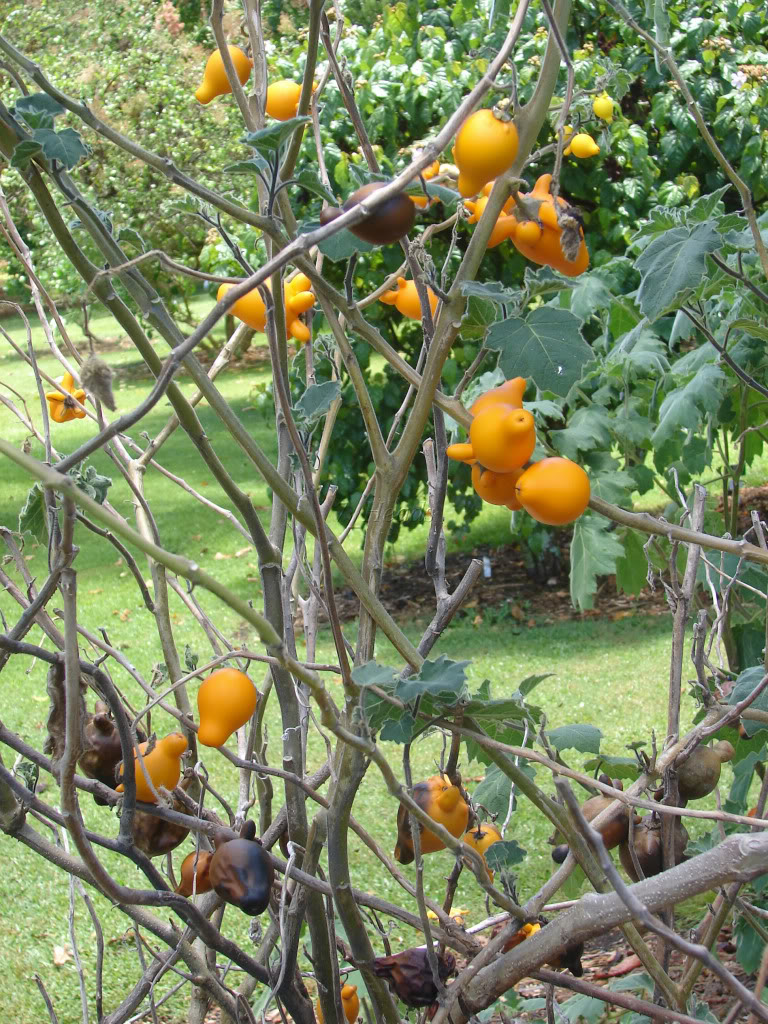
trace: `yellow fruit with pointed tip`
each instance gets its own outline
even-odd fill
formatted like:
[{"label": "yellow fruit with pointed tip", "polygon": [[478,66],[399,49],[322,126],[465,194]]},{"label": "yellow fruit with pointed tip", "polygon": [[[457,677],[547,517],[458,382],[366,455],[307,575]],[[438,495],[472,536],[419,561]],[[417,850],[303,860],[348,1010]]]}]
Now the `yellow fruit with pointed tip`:
[{"label": "yellow fruit with pointed tip", "polygon": [[[401,314],[411,319],[422,320],[422,309],[415,281],[399,277],[397,281],[398,289],[385,292],[380,297],[380,301],[396,307]],[[431,311],[433,315],[437,307],[438,298],[431,289],[427,288],[428,299]]]},{"label": "yellow fruit with pointed tip", "polygon": [[86,415],[85,411],[72,404],[72,397],[82,404],[85,402],[86,395],[84,389],[76,388],[73,376],[67,370],[59,382],[61,390],[49,392],[45,394],[49,409],[49,418],[55,422],[62,423],[78,418],[84,418]]},{"label": "yellow fruit with pointed tip", "polygon": [[531,458],[535,445],[535,423],[532,413],[523,409],[514,409],[502,403],[483,409],[470,423],[469,440],[475,458],[481,466],[496,473],[504,474],[521,467]]},{"label": "yellow fruit with pointed tip", "polygon": [[[483,857],[484,864],[485,862],[485,852],[494,844],[502,840],[502,836],[500,831],[497,826],[491,823],[482,823],[471,829],[462,836],[462,841],[468,845]],[[486,862],[485,866],[491,882],[493,882],[494,874],[488,867]]]},{"label": "yellow fruit with pointed tip", "polygon": [[477,194],[487,183],[505,172],[512,166],[518,151],[518,132],[512,120],[503,120],[490,109],[481,109],[470,115],[459,129],[453,149],[454,160],[459,170],[458,189],[462,197],[467,198]]},{"label": "yellow fruit with pointed tip", "polygon": [[597,155],[600,151],[599,147],[591,136],[585,133],[580,133],[573,136],[570,141],[568,149],[569,153],[580,159],[585,159]]},{"label": "yellow fruit with pointed tip", "polygon": [[[203,105],[207,104],[217,96],[232,92],[230,83],[227,77],[220,51],[216,49],[209,57],[204,70],[202,83],[195,93],[195,98]],[[249,76],[254,63],[238,46],[229,45],[228,50],[240,83],[244,84]]]},{"label": "yellow fruit with pointed tip", "polygon": [[470,409],[470,413],[475,416],[486,408],[498,404],[505,404],[513,408],[522,408],[522,402],[527,383],[526,379],[522,377],[517,377],[506,381],[501,385],[486,392],[475,400]]},{"label": "yellow fruit with pointed tip", "polygon": [[[535,213],[542,230],[537,242],[533,244],[520,237],[519,230],[510,236],[514,246],[527,258],[538,264],[549,266],[570,277],[578,276],[586,270],[589,264],[589,257],[577,211],[573,210],[561,197],[554,198],[550,191],[552,174],[544,174],[538,178],[531,192],[521,195],[525,209],[515,211],[522,223],[530,222],[531,212]],[[565,224],[570,224],[567,230],[573,244],[572,259],[567,259],[563,246],[563,228],[558,220],[558,211],[563,216]]]},{"label": "yellow fruit with pointed tip", "polygon": [[592,104],[594,115],[610,124],[613,120],[614,106],[614,100],[605,92],[594,99]]},{"label": "yellow fruit with pointed tip", "polygon": [[516,493],[521,505],[534,519],[548,525],[562,525],[575,521],[585,510],[590,500],[590,485],[588,476],[580,466],[568,459],[559,457],[550,457],[535,463],[524,472],[517,481]]},{"label": "yellow fruit with pointed tip", "polygon": [[[156,741],[150,753],[145,753],[152,740],[139,744],[138,748],[143,758],[143,766],[137,755],[134,762],[136,789],[136,799],[150,803],[157,803],[157,798],[150,787],[149,779],[157,791],[161,786],[169,790],[173,789],[179,781],[181,770],[180,757],[188,748],[187,739],[180,733],[172,733]],[[117,792],[124,792],[124,786],[121,782],[116,788]],[[122,765],[118,774],[123,775]]]},{"label": "yellow fruit with pointed tip", "polygon": [[[286,326],[286,333],[302,343],[308,342],[310,335],[309,329],[299,318],[302,313],[307,311],[314,305],[315,297],[311,289],[311,281],[303,274],[297,274],[294,278],[283,285]],[[231,314],[256,331],[263,332],[266,325],[266,308],[258,288],[253,289],[237,300],[230,309]],[[217,291],[217,302],[221,300],[233,286],[229,284],[222,284]],[[271,288],[268,281],[266,287]]]},{"label": "yellow fruit with pointed tip", "polygon": [[205,746],[216,747],[222,746],[235,731],[249,721],[256,708],[258,697],[257,691],[249,677],[239,670],[231,668],[222,668],[215,671],[205,679],[199,689],[197,698],[199,719],[198,741]]},{"label": "yellow fruit with pointed tip", "polygon": [[[270,116],[281,121],[289,120],[297,115],[298,107],[303,83],[298,83],[288,79],[284,79],[271,84],[267,90],[265,111]],[[317,89],[317,85],[313,84],[313,92]]]}]

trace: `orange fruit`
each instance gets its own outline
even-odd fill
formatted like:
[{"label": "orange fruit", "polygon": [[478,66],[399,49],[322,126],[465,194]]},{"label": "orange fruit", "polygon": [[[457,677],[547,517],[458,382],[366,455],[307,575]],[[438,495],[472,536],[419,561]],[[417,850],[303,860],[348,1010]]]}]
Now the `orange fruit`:
[{"label": "orange fruit", "polygon": [[[195,93],[196,99],[202,104],[208,104],[216,96],[231,93],[231,85],[227,77],[220,51],[216,49],[209,57],[204,70],[202,83]],[[240,83],[244,84],[249,77],[253,64],[250,58],[237,46],[229,45],[228,50]]]},{"label": "orange fruit", "polygon": [[514,162],[518,149],[518,133],[513,121],[498,118],[491,109],[481,109],[470,115],[458,131],[453,149],[454,160],[459,169],[458,190],[464,198],[477,194],[489,182],[509,169]]},{"label": "orange fruit", "polygon": [[586,510],[590,497],[589,478],[583,469],[571,460],[560,457],[549,457],[535,463],[523,472],[517,482],[516,489],[517,498],[524,509],[537,521],[550,525],[563,525],[574,521]]}]

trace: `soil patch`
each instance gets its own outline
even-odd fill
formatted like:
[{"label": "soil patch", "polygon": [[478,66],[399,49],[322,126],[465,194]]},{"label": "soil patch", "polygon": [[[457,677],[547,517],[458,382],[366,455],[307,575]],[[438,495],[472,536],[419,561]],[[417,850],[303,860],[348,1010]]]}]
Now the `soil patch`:
[{"label": "soil patch", "polygon": [[[461,612],[471,614],[478,625],[485,619],[495,623],[506,618],[528,627],[575,619],[609,617],[616,620],[636,614],[662,614],[669,611],[662,587],[652,591],[647,587],[637,596],[618,593],[614,576],[606,577],[599,585],[593,610],[578,612],[571,603],[569,588],[569,535],[565,530],[558,551],[543,568],[547,572],[531,569],[518,546],[508,545],[498,548],[480,546],[471,551],[449,554],[446,558],[446,581],[451,592],[459,582],[473,559],[479,559],[483,565],[483,573],[465,600]],[[396,618],[432,618],[435,608],[434,586],[424,567],[424,561],[413,562],[396,561],[385,564],[379,597],[387,609]],[[335,595],[342,619],[349,620],[359,615],[359,602],[352,589],[340,589]]]}]

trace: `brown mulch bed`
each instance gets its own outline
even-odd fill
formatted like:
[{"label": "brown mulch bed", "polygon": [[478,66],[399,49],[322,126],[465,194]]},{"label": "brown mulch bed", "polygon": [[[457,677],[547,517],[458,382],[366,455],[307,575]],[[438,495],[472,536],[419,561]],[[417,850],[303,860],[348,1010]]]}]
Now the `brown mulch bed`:
[{"label": "brown mulch bed", "polygon": [[[768,524],[768,483],[760,486],[742,488],[739,493],[739,508],[737,534],[742,537],[752,526],[750,514],[752,510],[757,511],[762,522]],[[722,514],[723,506],[722,497],[715,508]],[[757,542],[752,534],[749,538],[753,543]]]},{"label": "brown mulch bed", "polygon": [[[478,547],[472,551],[450,554],[446,557],[446,580],[450,591],[459,582],[473,558],[488,560],[485,571],[490,570],[490,576],[481,575],[463,606],[463,612],[481,615],[489,609],[499,609],[522,626],[546,625],[556,621],[601,617],[619,619],[640,613],[657,615],[667,612],[668,608],[662,588],[652,592],[647,588],[638,596],[618,594],[614,577],[606,577],[600,584],[592,611],[578,612],[571,604],[569,587],[568,545],[571,537],[564,533],[558,564],[551,564],[551,575],[536,579],[526,566],[521,549],[511,544],[500,548]],[[421,561],[409,563],[403,561],[387,563],[383,572],[380,597],[388,611],[396,618],[431,618],[435,608],[434,586]],[[359,611],[359,603],[352,589],[338,589],[336,598],[342,620],[356,618]]]}]

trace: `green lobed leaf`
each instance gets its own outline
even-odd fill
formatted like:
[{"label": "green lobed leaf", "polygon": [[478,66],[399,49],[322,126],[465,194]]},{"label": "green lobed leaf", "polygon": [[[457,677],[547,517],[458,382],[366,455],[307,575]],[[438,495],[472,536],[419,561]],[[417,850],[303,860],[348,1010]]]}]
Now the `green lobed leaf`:
[{"label": "green lobed leaf", "polygon": [[106,499],[108,490],[112,483],[112,478],[98,473],[94,466],[86,465],[70,470],[67,475],[74,479],[76,486],[93,500],[102,505]]},{"label": "green lobed leaf", "polygon": [[502,840],[493,844],[483,855],[490,870],[495,871],[511,867],[522,862],[527,857],[527,851],[521,847],[515,840]]},{"label": "green lobed leaf", "polygon": [[477,785],[472,794],[473,801],[477,804],[481,804],[503,821],[508,811],[513,785],[508,776],[497,765],[490,765],[486,770],[485,778]]},{"label": "green lobed leaf", "polygon": [[654,238],[637,259],[636,267],[643,277],[637,297],[642,312],[652,321],[679,302],[679,297],[698,287],[707,272],[706,255],[721,248],[723,243],[721,236],[709,223],[701,223],[692,228],[676,227]]},{"label": "green lobed leaf", "polygon": [[339,380],[330,380],[319,384],[310,385],[296,403],[295,410],[303,424],[310,425],[326,415],[332,404],[341,394],[341,386]]},{"label": "green lobed leaf", "polygon": [[499,365],[508,379],[518,376],[532,378],[539,388],[563,397],[580,378],[585,365],[592,357],[592,350],[582,337],[580,320],[567,310],[542,306],[533,310],[525,319],[514,317],[495,323],[489,330],[485,345],[500,352]]},{"label": "green lobed leaf", "polygon": [[379,665],[374,659],[352,669],[352,678],[356,685],[363,687],[374,685],[381,687],[389,687],[393,685],[396,677],[396,670],[390,667]]},{"label": "green lobed leaf", "polygon": [[566,1019],[574,1024],[579,1021],[583,1021],[587,1024],[596,1024],[603,1016],[605,1009],[605,1001],[583,994],[577,994],[560,1004],[559,1008]]},{"label": "green lobed leaf", "polygon": [[32,159],[43,151],[41,144],[33,140],[29,139],[19,142],[14,148],[11,160],[11,166],[20,169],[26,168]]},{"label": "green lobed leaf", "polygon": [[628,528],[623,533],[622,541],[623,552],[616,560],[616,576],[617,588],[622,592],[629,595],[637,595],[643,590],[647,582],[648,566],[644,551],[642,540],[636,531]]},{"label": "green lobed leaf", "polygon": [[135,246],[141,253],[145,252],[147,248],[144,240],[137,230],[133,228],[124,226],[119,229],[116,239],[119,243],[123,244],[127,243]]},{"label": "green lobed leaf", "polygon": [[408,712],[398,711],[394,709],[397,712],[395,716],[389,717],[382,725],[380,732],[380,739],[403,744],[410,742],[417,727],[417,721]]},{"label": "green lobed leaf", "polygon": [[271,125],[256,132],[247,132],[242,141],[250,146],[267,159],[274,159],[276,153],[282,145],[300,125],[305,125],[312,120],[306,116],[297,116],[277,124]]},{"label": "green lobed leaf", "polygon": [[497,310],[493,302],[483,297],[475,295],[469,295],[465,312],[461,319],[460,336],[463,340],[470,340],[481,344],[485,339],[490,325],[497,321]]},{"label": "green lobed leaf", "polygon": [[47,512],[44,500],[43,491],[39,483],[35,483],[28,492],[24,505],[19,513],[19,532],[23,534],[29,531],[40,543],[47,543],[48,538],[47,523]]},{"label": "green lobed leaf", "polygon": [[336,203],[336,199],[332,192],[324,185],[317,172],[309,168],[305,168],[294,177],[293,182],[302,188],[326,200],[334,206]]},{"label": "green lobed leaf", "polygon": [[50,160],[56,160],[63,164],[67,170],[72,170],[80,159],[90,154],[90,147],[85,144],[80,134],[72,128],[66,128],[59,132],[44,128],[34,130],[33,140],[41,145],[44,156]]},{"label": "green lobed leaf", "polygon": [[472,281],[462,283],[460,290],[462,295],[480,297],[499,304],[507,304],[518,301],[520,294],[518,289],[511,289],[499,282],[483,282]]},{"label": "green lobed leaf", "polygon": [[[318,243],[318,249],[333,262],[339,262],[347,260],[356,252],[370,252],[376,247],[371,244],[363,241],[355,236],[347,229],[343,229]],[[301,225],[301,232],[309,232],[315,230],[321,226],[318,221],[308,221]]]},{"label": "green lobed leaf", "polygon": [[[749,696],[765,675],[765,668],[761,665],[749,667],[739,674],[728,698],[728,704],[735,705]],[[756,710],[768,711],[768,687],[766,687],[749,706]],[[743,718],[743,724],[748,736],[752,736],[765,727],[762,723]]]},{"label": "green lobed leaf", "polygon": [[611,755],[600,755],[584,763],[584,770],[592,773],[604,769],[613,779],[636,779],[641,771],[636,758]]},{"label": "green lobed leaf", "polygon": [[598,728],[589,724],[580,723],[562,726],[548,732],[548,736],[551,744],[559,751],[567,749],[575,749],[581,752],[599,754],[602,734]]},{"label": "green lobed leaf", "polygon": [[550,435],[554,446],[560,454],[574,461],[579,462],[579,452],[590,451],[596,447],[604,448],[610,445],[611,437],[612,418],[608,413],[596,406],[577,409],[570,418],[565,429],[552,431]]},{"label": "green lobed leaf", "polygon": [[571,546],[571,565],[570,584],[571,598],[575,606],[581,610],[592,608],[597,587],[597,576],[608,575],[615,573],[617,559],[622,556],[624,550],[616,534],[609,531],[610,524],[606,520],[587,513],[578,518],[574,524]]},{"label": "green lobed leaf", "polygon": [[716,411],[719,407],[728,383],[726,375],[718,366],[708,364],[701,367],[691,380],[667,394],[659,410],[659,422],[651,440],[654,448],[658,448],[673,437],[677,430],[682,428],[692,432],[697,430],[706,416]]},{"label": "green lobed leaf", "polygon": [[20,98],[13,104],[12,113],[16,116],[22,118],[31,129],[44,128],[53,128],[54,118],[66,113],[66,108],[52,97],[45,93],[34,93]]},{"label": "green lobed leaf", "polygon": [[441,654],[435,661],[426,660],[418,673],[397,682],[394,690],[395,696],[405,703],[410,703],[424,694],[428,694],[450,704],[455,704],[466,688],[466,674],[465,669],[470,661],[458,662],[453,661]]},{"label": "green lobed leaf", "polygon": [[270,172],[270,164],[262,157],[258,155],[250,159],[238,161],[225,167],[223,171],[232,174],[250,174],[256,176],[263,176],[266,172]]},{"label": "green lobed leaf", "polygon": [[736,959],[747,974],[753,974],[758,968],[760,964],[765,945],[762,939],[743,915],[737,915],[733,931],[733,937],[737,947]]}]

